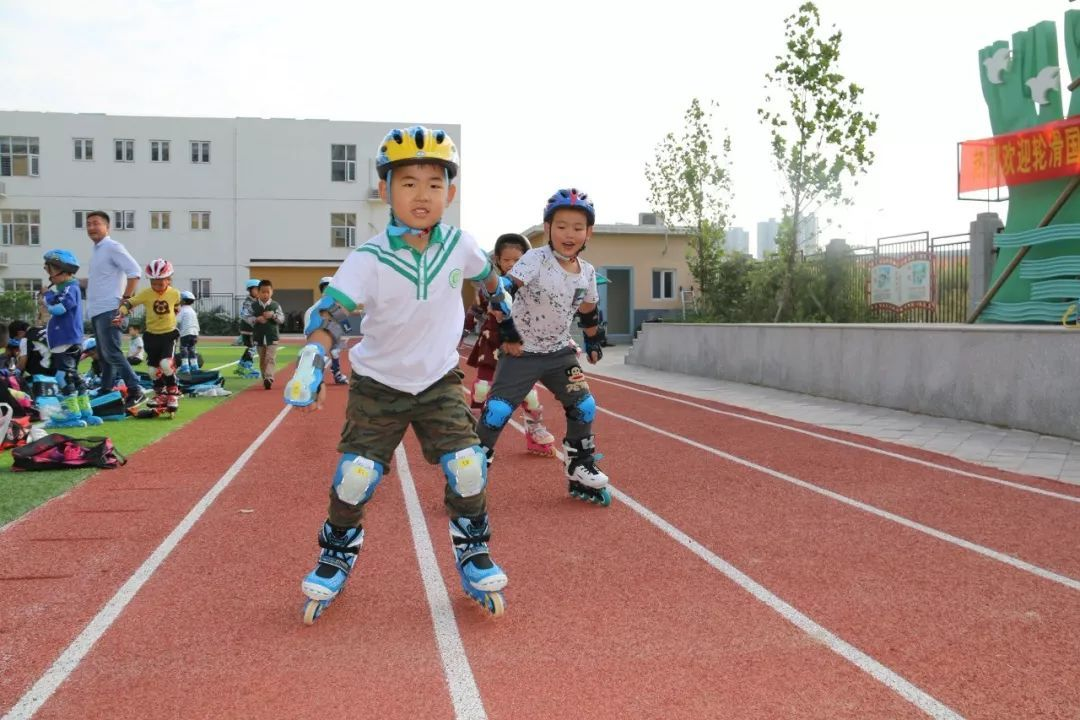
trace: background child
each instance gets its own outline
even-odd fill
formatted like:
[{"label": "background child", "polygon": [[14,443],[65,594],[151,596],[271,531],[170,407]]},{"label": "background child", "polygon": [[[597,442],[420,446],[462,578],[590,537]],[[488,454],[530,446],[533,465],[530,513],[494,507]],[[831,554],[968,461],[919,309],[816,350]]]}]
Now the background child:
[{"label": "background child", "polygon": [[242,303],[240,313],[240,331],[241,341],[245,348],[237,365],[235,374],[248,378],[259,378],[259,373],[253,366],[254,348],[252,340],[255,323],[255,316],[252,310],[253,303],[257,301],[258,289],[261,281],[257,279],[248,279],[245,284],[247,296]]},{"label": "background child", "polygon": [[[335,344],[331,348],[327,361],[336,385],[348,383],[348,379],[340,369],[340,357],[346,343],[346,335],[351,329],[351,324],[348,318],[344,317],[341,321],[333,320],[331,321],[337,323],[340,334],[336,336]],[[309,325],[312,313],[317,312],[317,303],[305,311],[303,320],[305,328]],[[321,296],[332,281],[332,277],[322,277],[318,287]]]},{"label": "background child", "polygon": [[490,558],[486,462],[475,433],[475,421],[464,398],[457,349],[465,316],[460,294],[461,280],[484,281],[489,291],[497,293],[491,304],[509,314],[509,303],[488,260],[473,237],[440,221],[456,192],[457,150],[446,132],[419,127],[391,130],[376,153],[381,196],[392,208],[387,229],[347,255],[316,307],[305,330],[310,342],[302,350],[296,376],[287,384],[286,401],[296,405],[320,407],[325,394],[321,373],[325,356],[337,340],[334,322],[364,305],[364,338],[348,352],[352,370],[346,416],[338,448],[342,454],[333,475],[328,513],[318,540],[322,550],[315,568],[302,581],[302,591],[310,600],[305,607],[305,621],[310,623],[343,587],[364,541],[364,509],[389,467],[396,449],[411,424],[428,463],[439,463],[446,478],[445,503],[450,515],[449,530],[464,591],[494,615],[503,613],[506,575]]},{"label": "background child", "polygon": [[[483,323],[466,364],[477,368],[476,379],[472,388],[472,406],[479,410],[487,398],[496,369],[500,350],[504,342],[520,344],[520,339],[510,321],[501,321],[489,313]],[[543,424],[543,410],[536,389],[532,388],[522,404],[526,428],[526,448],[528,452],[545,456],[555,456],[554,438]],[[519,259],[532,248],[526,238],[519,234],[512,233],[502,235],[497,239],[493,252],[496,266],[500,274],[505,276]]]},{"label": "background child", "polygon": [[506,344],[506,353],[499,361],[490,394],[482,412],[478,433],[491,458],[498,437],[511,415],[539,379],[564,406],[568,429],[563,442],[565,469],[570,495],[606,506],[611,502],[607,476],[596,467],[597,455],[592,427],[596,406],[570,337],[570,324],[577,313],[585,335],[585,355],[591,364],[600,360],[605,333],[598,323],[596,273],[592,265],[580,258],[595,223],[595,209],[586,194],[574,189],[561,189],[548,199],[543,218],[549,245],[528,251],[510,270],[507,276],[518,288],[512,321],[523,342]]},{"label": "background child", "polygon": [[25,365],[27,350],[27,343],[26,336],[30,326],[27,322],[20,320],[14,320],[8,324],[8,338],[5,353],[4,364],[7,370],[16,373],[20,372]]},{"label": "background child", "polygon": [[[77,369],[83,340],[83,307],[81,290],[74,276],[80,266],[74,254],[66,250],[50,250],[43,255],[50,286],[42,295],[42,304],[49,315],[46,332],[52,370],[55,374],[59,396],[58,407],[51,410],[48,426],[53,427],[84,426],[101,424],[100,419],[93,416],[86,384]],[[42,408],[53,403],[43,401]]]},{"label": "background child", "polygon": [[272,300],[273,288],[271,280],[261,280],[258,285],[256,298],[251,305],[251,311],[254,318],[253,332],[251,337],[253,345],[257,347],[264,388],[268,390],[272,388],[276,366],[277,342],[279,338],[279,329],[285,318],[280,304]]},{"label": "background child", "polygon": [[129,341],[129,346],[126,355],[128,363],[132,366],[136,366],[142,363],[145,358],[145,344],[142,335],[141,327],[138,323],[130,322],[128,327]]},{"label": "background child", "polygon": [[181,304],[177,317],[181,362],[180,373],[189,373],[198,369],[198,359],[196,349],[200,328],[197,314],[193,306],[196,298],[189,290],[180,292]]},{"label": "background child", "polygon": [[180,292],[170,285],[174,270],[170,261],[159,258],[150,262],[144,270],[151,284],[120,304],[117,325],[136,305],[145,307],[146,332],[143,337],[146,349],[148,369],[152,374],[155,397],[148,401],[146,413],[139,412],[138,417],[152,417],[163,413],[174,414],[178,409],[180,392],[177,382],[173,357],[175,341],[178,336],[176,318],[180,302]]}]

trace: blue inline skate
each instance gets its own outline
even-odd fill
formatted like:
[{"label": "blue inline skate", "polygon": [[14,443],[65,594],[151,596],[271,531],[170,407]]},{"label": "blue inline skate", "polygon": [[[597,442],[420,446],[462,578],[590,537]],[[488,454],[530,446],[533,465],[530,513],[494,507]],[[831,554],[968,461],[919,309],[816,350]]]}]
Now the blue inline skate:
[{"label": "blue inline skate", "polygon": [[355,563],[364,539],[364,532],[362,527],[337,530],[329,522],[325,522],[319,536],[318,542],[322,549],[315,569],[305,577],[302,583],[302,592],[308,597],[303,610],[304,624],[311,625],[334,600],[343,587]]},{"label": "blue inline skate", "polygon": [[471,518],[463,517],[451,519],[449,524],[450,536],[453,543],[457,566],[464,591],[487,612],[496,617],[500,616],[505,612],[506,602],[501,590],[507,585],[508,579],[503,570],[490,559],[487,542],[490,538],[490,530],[486,514]]}]

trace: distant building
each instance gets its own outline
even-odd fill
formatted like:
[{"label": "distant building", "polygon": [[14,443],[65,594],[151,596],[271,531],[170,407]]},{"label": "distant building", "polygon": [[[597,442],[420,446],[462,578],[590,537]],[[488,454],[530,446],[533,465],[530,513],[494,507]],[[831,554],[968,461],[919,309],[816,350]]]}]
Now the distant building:
[{"label": "distant building", "polygon": [[806,253],[816,252],[820,249],[819,242],[819,232],[818,223],[815,213],[810,213],[800,220],[797,236],[798,244],[799,249]]},{"label": "distant building", "polygon": [[755,257],[762,259],[768,255],[776,252],[776,240],[779,229],[779,222],[774,218],[768,219],[770,220],[757,223],[757,244]]},{"label": "distant building", "polygon": [[727,231],[725,244],[727,251],[749,254],[749,232],[740,227],[732,227]]}]

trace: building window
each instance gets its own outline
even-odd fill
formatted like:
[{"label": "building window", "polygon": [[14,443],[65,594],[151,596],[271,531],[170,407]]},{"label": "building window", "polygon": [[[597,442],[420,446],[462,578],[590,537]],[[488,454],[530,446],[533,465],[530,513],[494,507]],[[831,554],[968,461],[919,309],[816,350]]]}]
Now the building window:
[{"label": "building window", "polygon": [[87,215],[94,211],[90,210],[74,210],[74,225],[75,229],[85,229]]},{"label": "building window", "polygon": [[82,161],[93,161],[93,139],[87,138],[74,138],[74,159]]},{"label": "building window", "polygon": [[192,230],[210,230],[210,211],[194,211],[190,213],[190,225]]},{"label": "building window", "polygon": [[151,140],[150,144],[151,162],[169,162],[169,141],[163,140]]},{"label": "building window", "polygon": [[115,154],[114,158],[116,162],[134,162],[134,145],[135,141],[132,139],[114,139]]},{"label": "building window", "polygon": [[675,270],[652,270],[652,300],[669,300],[674,299],[675,295],[674,285],[675,275]]},{"label": "building window", "polygon": [[113,222],[110,230],[119,230],[123,231],[135,229],[135,211],[131,210],[115,210],[113,213]]},{"label": "building window", "polygon": [[0,244],[4,245],[25,246],[40,246],[40,210],[33,210],[3,209],[0,213]]},{"label": "building window", "polygon": [[39,138],[23,136],[0,136],[0,176],[39,176]]},{"label": "building window", "polygon": [[152,230],[167,230],[171,229],[171,215],[170,211],[151,211],[150,216],[150,226]]},{"label": "building window", "polygon": [[331,149],[331,180],[337,182],[356,182],[356,145],[332,144]]},{"label": "building window", "polygon": [[210,141],[191,141],[191,163],[210,163]]},{"label": "building window", "polygon": [[207,297],[211,295],[211,279],[207,278],[191,279],[191,292],[197,297],[195,298]]},{"label": "building window", "polygon": [[43,283],[41,279],[35,278],[5,278],[3,281],[3,287],[5,291],[20,291],[25,292],[40,293],[43,288]]},{"label": "building window", "polygon": [[331,247],[355,247],[356,243],[356,213],[333,213],[331,216]]}]

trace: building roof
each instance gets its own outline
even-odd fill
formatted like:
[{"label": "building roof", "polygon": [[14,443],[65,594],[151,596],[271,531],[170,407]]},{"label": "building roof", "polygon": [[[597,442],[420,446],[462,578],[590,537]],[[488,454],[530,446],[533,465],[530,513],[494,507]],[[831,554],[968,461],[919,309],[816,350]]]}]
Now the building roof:
[{"label": "building roof", "polygon": [[[682,227],[668,227],[661,225],[624,224],[618,223],[616,224],[597,224],[593,226],[593,234],[624,234],[631,235],[635,234],[660,236],[665,235],[688,235],[693,233],[692,228]],[[543,224],[530,226],[522,234],[529,237],[543,233]]]}]

